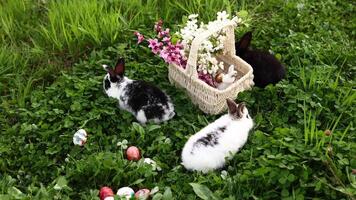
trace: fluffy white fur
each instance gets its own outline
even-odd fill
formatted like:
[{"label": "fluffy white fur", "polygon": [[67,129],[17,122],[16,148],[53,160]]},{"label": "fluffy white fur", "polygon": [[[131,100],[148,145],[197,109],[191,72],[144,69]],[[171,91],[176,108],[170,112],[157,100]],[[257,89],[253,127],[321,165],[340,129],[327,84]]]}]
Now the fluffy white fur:
[{"label": "fluffy white fur", "polygon": [[[182,163],[187,170],[192,170],[201,171],[205,173],[209,171],[223,167],[225,163],[225,158],[234,155],[237,151],[243,147],[247,140],[249,132],[253,126],[253,120],[248,116],[248,111],[245,106],[243,113],[243,115],[240,119],[236,119],[229,114],[225,114],[215,121],[207,126],[197,133],[189,138],[183,149],[182,154]],[[211,146],[207,145],[207,146],[201,144],[199,145],[194,145],[200,138],[205,137],[210,133],[220,128],[221,127],[226,127],[225,131],[219,133],[218,144]]]}]

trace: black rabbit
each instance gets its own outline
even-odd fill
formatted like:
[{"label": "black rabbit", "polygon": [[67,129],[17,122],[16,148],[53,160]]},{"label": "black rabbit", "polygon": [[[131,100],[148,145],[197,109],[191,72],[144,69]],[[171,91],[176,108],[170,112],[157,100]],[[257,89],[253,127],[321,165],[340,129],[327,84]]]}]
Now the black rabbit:
[{"label": "black rabbit", "polygon": [[252,37],[252,32],[246,32],[242,37],[239,42],[235,43],[236,54],[248,63],[250,64],[253,69],[254,78],[254,82],[256,86],[263,88],[269,84],[275,84],[285,77],[286,71],[283,65],[273,55],[266,51],[260,50],[250,50],[249,47]]}]

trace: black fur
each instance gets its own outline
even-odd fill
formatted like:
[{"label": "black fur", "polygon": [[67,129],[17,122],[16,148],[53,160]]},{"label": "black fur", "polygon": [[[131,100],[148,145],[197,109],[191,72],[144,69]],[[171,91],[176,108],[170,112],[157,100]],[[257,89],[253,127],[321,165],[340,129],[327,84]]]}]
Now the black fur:
[{"label": "black fur", "polygon": [[248,49],[250,42],[252,38],[252,32],[247,32],[240,40],[240,41],[235,44],[236,50],[236,54],[248,63],[250,64],[253,69],[254,79],[255,85],[263,88],[269,84],[276,84],[285,77],[286,72],[284,67],[273,55],[266,51],[258,50],[252,50]]},{"label": "black fur", "polygon": [[156,104],[161,104],[164,106],[168,106],[168,98],[159,88],[144,81],[138,80],[131,83],[127,85],[126,95],[124,95],[128,97],[128,104],[134,112],[138,112],[139,110],[143,109],[148,120],[149,119],[157,118],[161,119],[164,112],[163,107]]},{"label": "black fur", "polygon": [[110,81],[114,83],[119,82],[121,82],[122,81],[122,77],[118,76],[110,76]]},{"label": "black fur", "polygon": [[224,127],[220,127],[217,129],[221,132],[225,132],[226,128],[225,125]]},{"label": "black fur", "polygon": [[201,138],[197,140],[193,146],[201,145],[208,146],[212,146],[212,147],[218,144],[219,143],[218,140],[220,136],[221,133],[225,132],[226,128],[227,127],[219,127],[218,129],[209,133],[204,137]]},{"label": "black fur", "polygon": [[162,107],[163,106],[152,105],[150,105],[144,108],[143,109],[147,118],[150,119],[152,119],[157,118],[161,120],[163,116],[162,113],[164,113],[164,111]]},{"label": "black fur", "polygon": [[105,90],[108,90],[111,86],[111,84],[108,78],[106,78],[104,82],[104,86]]},{"label": "black fur", "polygon": [[218,131],[213,131],[215,132],[212,132],[208,134],[204,137],[201,138],[196,141],[195,145],[201,144],[205,146],[214,146],[218,144]]}]

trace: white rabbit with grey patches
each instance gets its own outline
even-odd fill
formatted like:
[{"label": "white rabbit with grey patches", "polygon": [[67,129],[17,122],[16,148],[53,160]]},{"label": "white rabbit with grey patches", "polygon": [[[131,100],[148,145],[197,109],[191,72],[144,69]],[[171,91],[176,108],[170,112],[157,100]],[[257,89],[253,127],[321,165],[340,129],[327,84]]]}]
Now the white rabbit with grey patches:
[{"label": "white rabbit with grey patches", "polygon": [[253,126],[253,122],[244,103],[236,104],[232,99],[227,99],[227,103],[229,112],[204,128],[189,138],[184,147],[182,153],[182,165],[189,170],[201,171],[201,172],[205,173],[212,170],[218,169],[223,167],[225,163],[225,158],[233,155],[241,149],[247,141],[249,133]]},{"label": "white rabbit with grey patches", "polygon": [[149,121],[157,123],[169,120],[175,115],[173,103],[172,103],[170,98],[165,93],[155,86],[141,80],[132,80],[124,76],[125,66],[124,59],[120,58],[117,63],[114,69],[113,69],[106,65],[103,65],[103,67],[107,72],[104,78],[103,82],[103,86],[106,94],[110,97],[116,98],[119,102],[120,108],[130,112],[135,115],[136,119],[142,124],[144,124]]}]

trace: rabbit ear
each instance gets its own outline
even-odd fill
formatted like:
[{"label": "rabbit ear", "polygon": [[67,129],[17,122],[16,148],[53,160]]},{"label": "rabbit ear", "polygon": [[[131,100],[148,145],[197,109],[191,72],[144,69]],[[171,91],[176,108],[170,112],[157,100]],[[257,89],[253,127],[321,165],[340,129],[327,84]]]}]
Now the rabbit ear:
[{"label": "rabbit ear", "polygon": [[237,109],[237,117],[240,118],[243,116],[244,108],[246,107],[245,104],[246,103],[241,102],[243,103],[238,104]]},{"label": "rabbit ear", "polygon": [[228,106],[229,114],[235,116],[237,112],[237,107],[236,103],[232,100],[228,98],[226,100]]},{"label": "rabbit ear", "polygon": [[107,65],[105,64],[102,65],[102,66],[105,71],[109,73],[110,76],[115,76],[115,73],[113,69]]},{"label": "rabbit ear", "polygon": [[125,63],[124,58],[119,58],[119,60],[118,60],[114,70],[114,73],[117,75],[123,75],[124,73],[125,67]]},{"label": "rabbit ear", "polygon": [[236,51],[237,49],[238,54],[242,54],[246,52],[249,46],[252,39],[252,32],[248,32],[246,33],[245,33],[236,45]]}]

